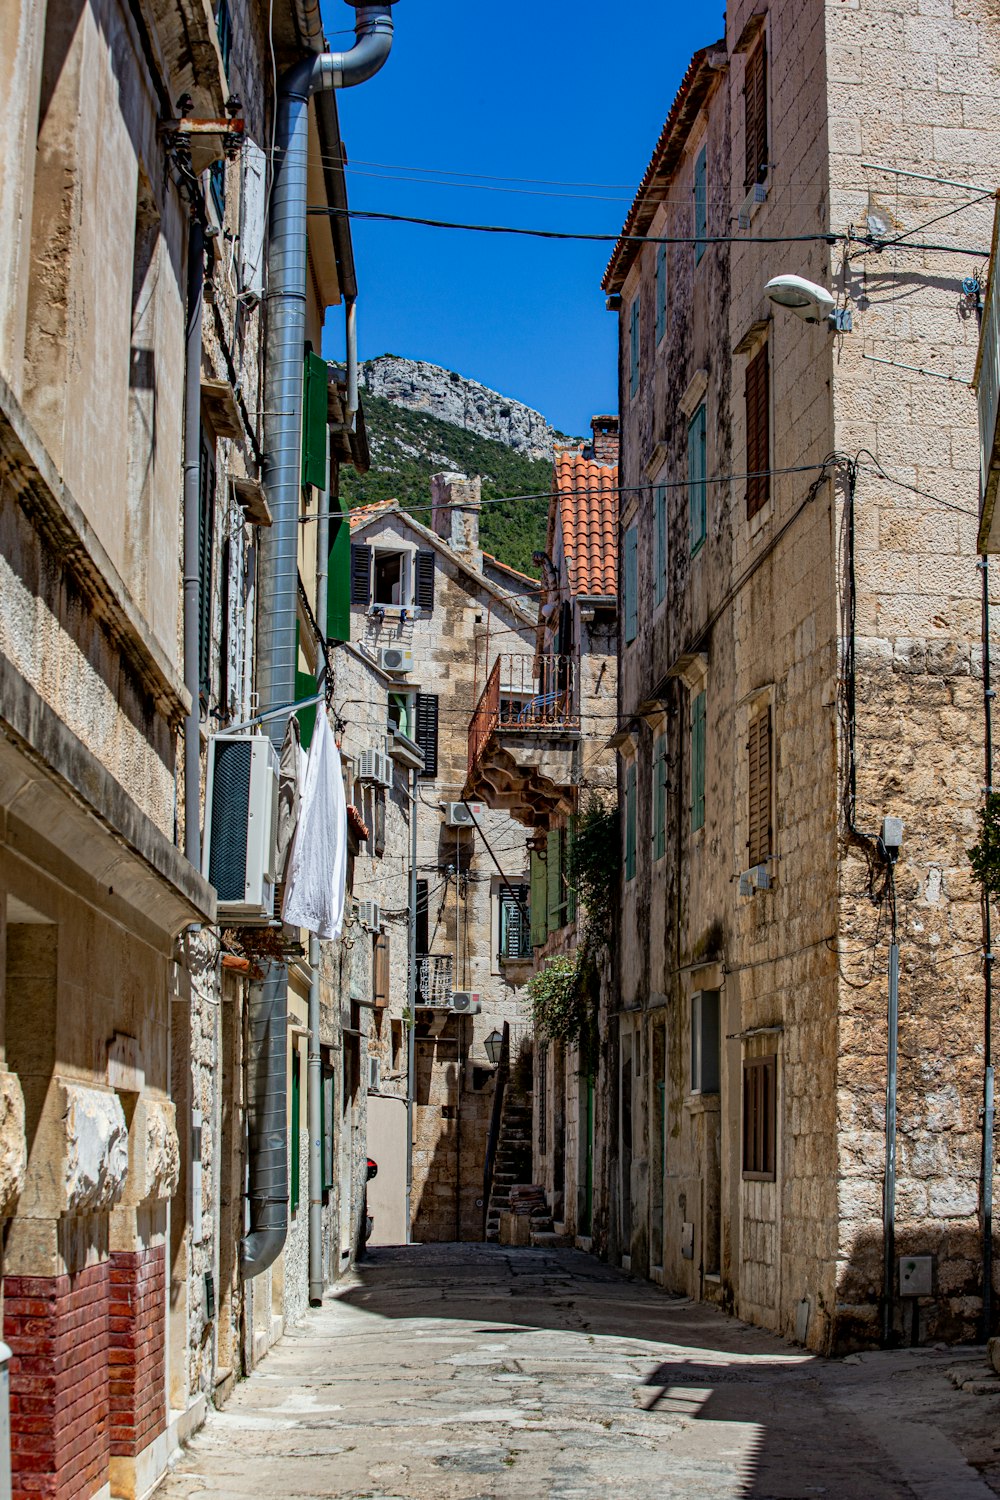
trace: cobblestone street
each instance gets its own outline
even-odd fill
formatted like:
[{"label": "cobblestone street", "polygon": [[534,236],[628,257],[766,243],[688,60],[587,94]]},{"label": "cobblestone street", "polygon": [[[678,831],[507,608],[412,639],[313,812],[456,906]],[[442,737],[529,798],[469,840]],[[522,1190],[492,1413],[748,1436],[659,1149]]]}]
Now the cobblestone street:
[{"label": "cobblestone street", "polygon": [[864,1500],[987,1500],[1000,1492],[1000,1398],[956,1390],[945,1372],[957,1364],[982,1367],[968,1351],[918,1349],[825,1362],[703,1306],[670,1297],[580,1253],[448,1245],[376,1250],[340,1290],[287,1336],[197,1437],[158,1492],[158,1500],[334,1497],[475,1500],[479,1497],[675,1497]]}]

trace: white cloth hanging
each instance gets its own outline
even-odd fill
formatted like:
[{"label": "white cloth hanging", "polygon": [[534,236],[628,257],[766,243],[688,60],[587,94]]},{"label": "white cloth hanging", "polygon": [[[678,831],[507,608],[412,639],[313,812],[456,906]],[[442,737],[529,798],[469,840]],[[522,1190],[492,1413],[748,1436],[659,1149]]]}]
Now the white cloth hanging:
[{"label": "white cloth hanging", "polygon": [[322,703],[318,708],[313,736],[307,755],[299,815],[288,863],[282,917],[286,924],[303,928],[323,939],[336,939],[341,933],[344,915],[347,859],[346,806],[340,756]]}]

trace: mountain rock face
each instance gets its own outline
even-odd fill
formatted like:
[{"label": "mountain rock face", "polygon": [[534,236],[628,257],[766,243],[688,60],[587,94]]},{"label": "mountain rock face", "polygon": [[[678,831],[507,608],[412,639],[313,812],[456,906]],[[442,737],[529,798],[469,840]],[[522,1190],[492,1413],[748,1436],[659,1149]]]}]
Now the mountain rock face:
[{"label": "mountain rock face", "polygon": [[384,355],[362,364],[361,377],[369,394],[382,397],[399,407],[431,416],[466,431],[503,444],[514,452],[532,460],[551,460],[555,441],[560,436],[539,413],[476,382],[432,364],[391,355]]}]

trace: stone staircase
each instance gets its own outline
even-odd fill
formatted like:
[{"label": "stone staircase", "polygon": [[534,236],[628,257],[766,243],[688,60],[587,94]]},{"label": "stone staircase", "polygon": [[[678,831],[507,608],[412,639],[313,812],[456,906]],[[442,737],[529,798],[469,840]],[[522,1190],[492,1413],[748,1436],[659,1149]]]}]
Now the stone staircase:
[{"label": "stone staircase", "polygon": [[486,1219],[486,1240],[493,1243],[499,1240],[500,1214],[510,1208],[510,1191],[513,1186],[531,1181],[532,1165],[532,1106],[529,1099],[508,1087],[504,1101],[491,1190]]}]

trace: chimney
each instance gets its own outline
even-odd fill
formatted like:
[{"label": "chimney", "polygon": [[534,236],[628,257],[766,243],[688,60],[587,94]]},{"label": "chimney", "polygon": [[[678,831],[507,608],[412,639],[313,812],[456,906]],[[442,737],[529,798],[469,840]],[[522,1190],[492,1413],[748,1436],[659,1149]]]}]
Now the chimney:
[{"label": "chimney", "polygon": [[482,571],[483,557],[479,541],[479,515],[481,507],[481,477],[470,478],[460,473],[448,472],[433,475],[431,479],[432,529],[456,551],[464,555],[472,567],[478,571]]},{"label": "chimney", "polygon": [[588,456],[602,466],[613,466],[619,463],[619,417],[615,414],[593,415],[591,421],[592,439]]}]

